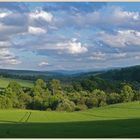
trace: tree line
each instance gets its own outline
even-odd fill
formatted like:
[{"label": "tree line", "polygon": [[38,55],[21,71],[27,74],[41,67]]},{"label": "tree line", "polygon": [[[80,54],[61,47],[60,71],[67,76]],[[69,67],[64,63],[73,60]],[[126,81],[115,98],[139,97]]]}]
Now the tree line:
[{"label": "tree line", "polygon": [[97,107],[105,106],[110,104],[114,104],[118,103],[135,101],[136,100],[140,100],[140,90],[136,90],[129,84],[114,84],[113,82],[113,85],[106,82],[101,79],[96,79],[96,80],[91,77],[91,79],[86,79],[79,81],[74,81],[71,83],[62,84],[59,80],[55,79],[51,80],[52,81],[47,82],[41,79],[36,80],[34,84],[33,88],[22,87],[19,83],[15,82],[10,82],[8,86],[4,89],[0,91],[0,108],[3,109],[8,109],[12,108],[25,109],[42,110],[71,111],[77,111],[89,109]]}]

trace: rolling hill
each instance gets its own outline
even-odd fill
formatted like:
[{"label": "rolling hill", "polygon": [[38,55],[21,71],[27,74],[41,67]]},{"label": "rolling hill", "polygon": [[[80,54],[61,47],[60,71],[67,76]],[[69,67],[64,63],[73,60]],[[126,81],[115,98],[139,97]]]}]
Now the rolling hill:
[{"label": "rolling hill", "polygon": [[135,66],[124,68],[117,69],[106,71],[108,72],[104,72],[98,75],[96,75],[104,79],[117,80],[121,81],[125,81],[134,82],[132,81],[140,82],[140,66],[138,65],[139,66]]},{"label": "rolling hill", "polygon": [[62,80],[62,81],[74,79],[83,78],[91,76],[94,76],[99,77],[105,79],[111,80],[128,81],[132,82],[133,81],[140,82],[140,65],[136,66],[134,66],[122,68],[118,68],[109,70],[110,69],[106,70],[92,71],[88,72],[84,71],[66,71],[62,70],[50,71],[40,71],[22,70],[16,70],[4,69],[0,69],[0,76],[8,78],[20,79],[27,80],[31,80],[33,81],[39,78],[46,80],[50,80],[54,78],[57,79]]},{"label": "rolling hill", "polygon": [[129,103],[125,103],[113,105],[108,106],[84,111],[76,112],[60,112],[42,111],[20,110],[0,110],[0,137],[27,138],[39,138],[43,137],[50,138],[78,138],[103,138],[101,137],[108,138],[128,138],[132,137],[135,138],[140,137],[140,102],[133,102]]},{"label": "rolling hill", "polygon": [[6,88],[8,86],[9,82],[14,81],[18,82],[22,87],[29,87],[29,88],[33,87],[33,82],[28,80],[15,79],[11,78],[6,78],[0,77],[0,88]]}]

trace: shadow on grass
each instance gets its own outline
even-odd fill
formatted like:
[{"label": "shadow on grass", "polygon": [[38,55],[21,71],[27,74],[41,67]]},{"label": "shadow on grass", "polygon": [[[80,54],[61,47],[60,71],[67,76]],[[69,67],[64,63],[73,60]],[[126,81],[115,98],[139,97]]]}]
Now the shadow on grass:
[{"label": "shadow on grass", "polygon": [[140,138],[140,119],[125,119],[123,120],[116,120],[96,121],[79,122],[51,123],[23,123],[19,124],[3,123],[0,124],[0,137],[3,138]]},{"label": "shadow on grass", "polygon": [[[18,123],[15,121],[10,121],[4,120],[0,120],[0,122],[5,123]],[[1,125],[1,124],[0,123],[0,125]]]}]

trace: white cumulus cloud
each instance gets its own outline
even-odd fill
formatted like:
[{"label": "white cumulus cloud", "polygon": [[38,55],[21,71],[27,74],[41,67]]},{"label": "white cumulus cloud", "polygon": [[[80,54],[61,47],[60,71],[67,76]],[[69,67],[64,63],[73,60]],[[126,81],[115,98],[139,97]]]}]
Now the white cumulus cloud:
[{"label": "white cumulus cloud", "polygon": [[39,67],[40,65],[40,67],[49,65],[50,64],[46,61],[42,61],[44,62],[40,62],[38,65]]},{"label": "white cumulus cloud", "polygon": [[57,48],[60,48],[58,49],[63,50],[70,54],[79,54],[87,52],[89,50],[84,46],[83,46],[81,42],[77,41],[77,39],[72,39],[71,41],[59,43],[56,44]]},{"label": "white cumulus cloud", "polygon": [[30,16],[31,19],[39,20],[43,20],[47,22],[51,22],[53,17],[54,16],[50,13],[42,10],[36,10],[32,12],[31,12],[29,16]]},{"label": "white cumulus cloud", "polygon": [[21,63],[21,61],[17,60],[17,59],[14,54],[9,51],[8,48],[0,48],[0,64],[2,64],[15,65]]},{"label": "white cumulus cloud", "polygon": [[140,46],[140,33],[139,31],[131,30],[121,30],[117,31],[115,34],[111,34],[106,32],[101,32],[99,35],[99,36],[98,40],[110,46],[111,47],[116,47],[120,48],[130,46]]},{"label": "white cumulus cloud", "polygon": [[39,34],[43,34],[47,32],[46,30],[38,27],[34,27],[30,26],[28,28],[28,32],[31,34],[38,35]]},{"label": "white cumulus cloud", "polygon": [[106,60],[106,54],[101,52],[95,52],[88,58],[91,60]]}]

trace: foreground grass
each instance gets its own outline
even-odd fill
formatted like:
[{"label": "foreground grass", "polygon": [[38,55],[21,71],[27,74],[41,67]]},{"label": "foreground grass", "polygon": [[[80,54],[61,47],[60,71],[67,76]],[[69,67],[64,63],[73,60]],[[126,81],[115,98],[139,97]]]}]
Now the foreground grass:
[{"label": "foreground grass", "polygon": [[18,82],[21,86],[26,87],[33,87],[33,82],[27,80],[23,80],[10,78],[4,78],[0,77],[0,88],[6,88],[8,86],[9,82],[14,81]]},{"label": "foreground grass", "polygon": [[114,137],[119,138],[123,137],[127,138],[132,137],[140,137],[140,102],[132,102],[134,103],[129,103],[113,105],[94,109],[85,111],[68,113],[69,112],[55,112],[41,111],[19,110],[0,110],[0,137],[35,137],[39,138],[44,137],[50,137],[69,138],[69,137],[73,138],[77,137],[80,138],[85,137],[83,138],[98,137]]}]

